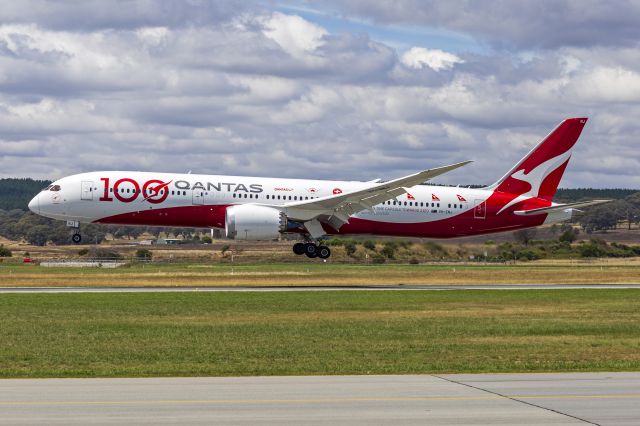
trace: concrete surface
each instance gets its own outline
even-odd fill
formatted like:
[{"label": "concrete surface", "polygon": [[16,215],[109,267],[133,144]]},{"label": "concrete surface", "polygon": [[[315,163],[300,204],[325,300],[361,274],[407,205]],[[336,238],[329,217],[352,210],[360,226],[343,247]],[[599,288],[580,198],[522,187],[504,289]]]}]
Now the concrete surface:
[{"label": "concrete surface", "polygon": [[18,379],[0,380],[0,424],[14,425],[35,424],[63,425],[82,424],[150,424],[299,425],[549,425],[599,424],[604,425],[640,425],[640,373],[572,373],[568,374],[485,374],[475,375],[337,376],[206,378],[69,379]]}]

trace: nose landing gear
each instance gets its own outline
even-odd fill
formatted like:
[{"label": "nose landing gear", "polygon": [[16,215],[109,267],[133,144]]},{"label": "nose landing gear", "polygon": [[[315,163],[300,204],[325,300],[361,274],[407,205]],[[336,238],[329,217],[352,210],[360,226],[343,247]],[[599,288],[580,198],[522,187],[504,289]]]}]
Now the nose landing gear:
[{"label": "nose landing gear", "polygon": [[309,258],[316,258],[325,259],[329,258],[331,254],[331,250],[327,246],[323,245],[317,245],[313,242],[309,242],[303,243],[300,242],[293,245],[293,252],[297,255],[305,255]]},{"label": "nose landing gear", "polygon": [[71,239],[73,243],[78,244],[82,241],[82,238],[80,232],[80,225],[79,221],[69,220],[67,222],[67,227],[71,227],[72,231]]}]

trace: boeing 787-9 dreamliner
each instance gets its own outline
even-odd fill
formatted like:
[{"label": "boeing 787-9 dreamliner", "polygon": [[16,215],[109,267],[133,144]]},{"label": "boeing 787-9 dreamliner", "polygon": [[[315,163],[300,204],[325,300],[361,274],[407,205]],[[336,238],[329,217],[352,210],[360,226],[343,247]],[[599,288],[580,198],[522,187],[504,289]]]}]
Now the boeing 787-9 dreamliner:
[{"label": "boeing 787-9 dreamliner", "polygon": [[370,182],[266,178],[256,177],[115,171],[102,171],[77,174],[57,180],[34,197],[29,204],[30,210],[37,214],[66,221],[72,229],[72,241],[81,242],[80,223],[88,223],[213,228],[223,228],[227,238],[239,240],[274,240],[285,234],[298,234],[301,240],[292,246],[295,254],[326,259],[331,253],[329,248],[322,244],[322,239],[330,235],[371,235],[434,238],[448,238],[517,230],[570,219],[574,208],[606,202],[602,200],[558,205],[552,201],[575,144],[588,118],[570,118],[565,120],[499,180],[488,187],[470,188],[422,185],[428,180],[465,165],[468,161],[422,171],[403,177],[386,181],[375,180]]}]

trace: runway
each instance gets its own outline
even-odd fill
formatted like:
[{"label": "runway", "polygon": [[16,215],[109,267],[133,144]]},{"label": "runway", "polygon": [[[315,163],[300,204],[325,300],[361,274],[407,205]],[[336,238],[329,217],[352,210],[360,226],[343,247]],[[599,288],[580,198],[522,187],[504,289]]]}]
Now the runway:
[{"label": "runway", "polygon": [[76,424],[171,424],[280,425],[287,424],[334,425],[338,424],[359,425],[477,425],[500,424],[553,425],[636,425],[640,419],[640,373],[569,373],[565,374],[485,374],[475,375],[337,376],[202,378],[72,379],[18,379],[0,380],[0,424],[14,425],[35,424],[63,425]]},{"label": "runway", "polygon": [[382,286],[362,285],[336,286],[235,286],[195,287],[191,286],[169,287],[158,286],[132,287],[0,287],[0,294],[17,293],[137,293],[141,292],[148,293],[175,292],[292,292],[303,291],[310,292],[333,291],[448,291],[475,290],[537,290],[568,289],[640,289],[640,283],[632,284],[508,284],[486,285],[386,285]]}]

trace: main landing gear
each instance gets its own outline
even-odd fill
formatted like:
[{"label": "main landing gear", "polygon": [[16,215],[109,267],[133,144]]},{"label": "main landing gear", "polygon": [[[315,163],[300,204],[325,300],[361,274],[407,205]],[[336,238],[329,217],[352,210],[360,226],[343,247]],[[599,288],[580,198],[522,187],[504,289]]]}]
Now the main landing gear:
[{"label": "main landing gear", "polygon": [[326,259],[330,257],[331,253],[330,249],[324,245],[317,245],[312,242],[298,242],[293,245],[293,252],[297,255],[301,255],[305,254],[308,258],[315,258]]}]

